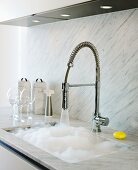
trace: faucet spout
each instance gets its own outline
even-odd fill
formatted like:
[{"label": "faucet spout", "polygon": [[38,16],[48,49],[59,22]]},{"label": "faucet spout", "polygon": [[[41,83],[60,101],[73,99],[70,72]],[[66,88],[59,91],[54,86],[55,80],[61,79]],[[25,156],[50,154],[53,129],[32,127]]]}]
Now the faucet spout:
[{"label": "faucet spout", "polygon": [[[80,85],[72,86],[74,85],[69,85],[68,81],[67,83],[69,72],[71,67],[73,67],[73,63],[75,58],[77,54],[82,48],[86,47],[90,48],[94,55],[96,66],[96,72],[95,83],[90,85],[93,86],[94,84],[95,88],[95,109],[93,121],[94,122],[93,131],[96,131],[101,132],[100,125],[107,126],[109,122],[109,119],[107,118],[102,118],[99,111],[100,92],[100,64],[98,52],[96,48],[92,43],[88,42],[82,42],[75,47],[70,56],[69,61],[67,65],[67,70],[65,76],[64,83],[62,85],[62,90],[63,94],[62,99],[62,108],[65,109],[63,110],[68,109],[68,101],[69,91],[69,87],[77,87]],[[81,86],[85,86],[83,85],[81,84]],[[85,85],[89,86],[86,84],[85,84]]]}]

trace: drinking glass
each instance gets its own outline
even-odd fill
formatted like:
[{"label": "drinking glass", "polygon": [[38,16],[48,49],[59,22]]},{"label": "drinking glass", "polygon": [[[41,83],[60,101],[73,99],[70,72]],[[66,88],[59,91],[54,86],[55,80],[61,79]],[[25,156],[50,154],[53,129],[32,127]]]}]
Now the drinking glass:
[{"label": "drinking glass", "polygon": [[17,88],[13,87],[14,88],[9,88],[7,92],[7,97],[12,109],[11,116],[12,118],[16,120],[17,119],[19,118],[18,114],[16,110],[16,106],[14,105],[16,105],[16,101],[18,96],[18,92]]},{"label": "drinking glass", "polygon": [[[20,110],[19,108],[20,112],[20,116],[21,122],[27,124],[27,125],[31,125],[32,123],[32,119],[33,119],[32,117],[33,109],[32,107],[35,100],[36,99],[32,96],[33,95],[29,93],[28,90],[24,89],[20,96],[19,106]],[[25,108],[25,110],[23,113],[23,108]]]}]

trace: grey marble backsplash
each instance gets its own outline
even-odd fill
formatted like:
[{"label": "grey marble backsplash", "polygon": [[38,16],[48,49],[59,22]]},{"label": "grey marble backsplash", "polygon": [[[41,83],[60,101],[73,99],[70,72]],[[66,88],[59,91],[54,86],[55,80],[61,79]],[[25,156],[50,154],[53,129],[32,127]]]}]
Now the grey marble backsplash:
[{"label": "grey marble backsplash", "polygon": [[[116,129],[129,131],[134,130],[138,127],[133,122],[138,116],[138,8],[129,10],[105,14],[70,20],[71,21],[65,21],[32,27],[22,30],[21,35],[21,74],[20,72],[21,77],[26,77],[32,81],[39,77],[44,79],[49,84],[50,88],[55,90],[55,94],[53,96],[53,110],[55,114],[61,114],[61,83],[63,82],[68,60],[71,53],[77,44],[83,41],[89,41],[96,46],[100,56],[101,72],[101,90],[100,111],[103,116],[109,117],[111,127]],[[71,117],[87,121],[90,120],[94,111],[94,87],[82,87],[78,88],[70,88],[70,107],[69,112]],[[69,83],[93,83],[95,79],[95,64],[94,57],[90,50],[86,48],[83,48],[75,59],[74,66],[71,71],[69,77]]]}]

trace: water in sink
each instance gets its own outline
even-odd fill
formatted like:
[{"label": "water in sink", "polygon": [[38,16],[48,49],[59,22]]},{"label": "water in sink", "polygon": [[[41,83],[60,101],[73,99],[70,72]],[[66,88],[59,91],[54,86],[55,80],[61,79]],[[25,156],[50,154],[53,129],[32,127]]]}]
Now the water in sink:
[{"label": "water in sink", "polygon": [[98,135],[99,134],[94,134],[88,130],[82,127],[79,127],[63,126],[58,125],[53,127],[48,127],[34,128],[27,130],[20,130],[13,132],[17,137],[22,138],[22,139],[51,154],[66,162],[71,163],[76,163],[82,161],[87,160],[104,155],[109,154],[122,150],[126,149],[126,145],[121,144],[118,142],[111,141],[103,138]]}]

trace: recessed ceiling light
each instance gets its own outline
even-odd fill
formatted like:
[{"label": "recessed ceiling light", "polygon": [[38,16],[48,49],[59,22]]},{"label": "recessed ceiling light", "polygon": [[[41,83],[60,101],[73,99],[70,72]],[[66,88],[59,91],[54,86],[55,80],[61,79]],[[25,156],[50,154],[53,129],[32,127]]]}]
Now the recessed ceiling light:
[{"label": "recessed ceiling light", "polygon": [[38,20],[32,20],[32,22],[37,23],[41,22]]},{"label": "recessed ceiling light", "polygon": [[113,7],[111,6],[100,6],[100,8],[105,9],[111,9]]},{"label": "recessed ceiling light", "polygon": [[67,14],[61,14],[62,17],[69,17],[71,15]]}]

